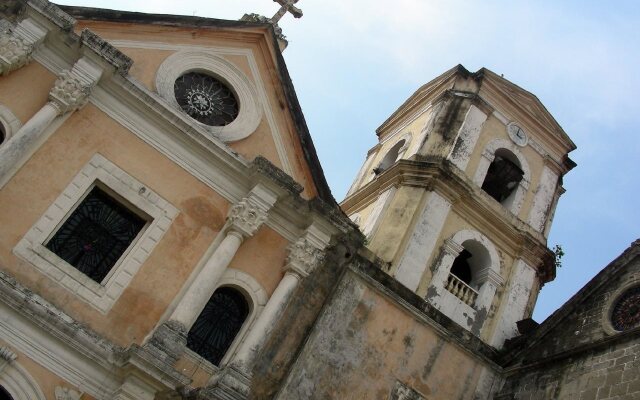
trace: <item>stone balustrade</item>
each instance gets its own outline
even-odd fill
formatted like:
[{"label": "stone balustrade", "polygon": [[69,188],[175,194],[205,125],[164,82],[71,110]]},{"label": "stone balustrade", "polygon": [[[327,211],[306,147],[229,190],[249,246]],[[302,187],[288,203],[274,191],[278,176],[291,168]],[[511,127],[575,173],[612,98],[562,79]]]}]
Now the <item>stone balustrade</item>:
[{"label": "stone balustrade", "polygon": [[446,289],[457,297],[466,304],[472,307],[474,304],[478,295],[477,291],[453,274],[450,273],[447,280]]}]

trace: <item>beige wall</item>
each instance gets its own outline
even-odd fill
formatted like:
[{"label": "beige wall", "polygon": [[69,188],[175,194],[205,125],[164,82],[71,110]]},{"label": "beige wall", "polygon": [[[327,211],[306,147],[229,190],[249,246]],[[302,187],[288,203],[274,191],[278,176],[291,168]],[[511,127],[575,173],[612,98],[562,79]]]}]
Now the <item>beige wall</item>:
[{"label": "beige wall", "polygon": [[[74,113],[51,137],[0,192],[0,226],[0,268],[14,276],[21,283],[50,301],[77,320],[116,344],[126,346],[132,343],[140,343],[156,324],[219,232],[224,222],[228,206],[227,201],[185,171],[112,120],[90,103],[82,111]],[[13,254],[11,250],[51,204],[71,180],[95,153],[99,153],[179,209],[179,214],[114,306],[105,316]],[[285,256],[286,240],[264,226],[254,238],[249,239],[241,248],[231,266],[250,273],[270,294],[280,278]],[[263,263],[251,263],[258,253]]]}]

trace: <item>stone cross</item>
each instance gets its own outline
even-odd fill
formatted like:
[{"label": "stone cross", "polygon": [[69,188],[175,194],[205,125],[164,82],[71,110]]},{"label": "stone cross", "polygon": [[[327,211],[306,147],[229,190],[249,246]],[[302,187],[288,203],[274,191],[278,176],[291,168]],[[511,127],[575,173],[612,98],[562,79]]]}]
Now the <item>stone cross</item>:
[{"label": "stone cross", "polygon": [[298,2],[298,0],[273,0],[281,5],[280,9],[270,20],[273,24],[277,24],[280,19],[289,11],[296,19],[302,17],[303,13],[301,9],[297,8],[294,4]]}]

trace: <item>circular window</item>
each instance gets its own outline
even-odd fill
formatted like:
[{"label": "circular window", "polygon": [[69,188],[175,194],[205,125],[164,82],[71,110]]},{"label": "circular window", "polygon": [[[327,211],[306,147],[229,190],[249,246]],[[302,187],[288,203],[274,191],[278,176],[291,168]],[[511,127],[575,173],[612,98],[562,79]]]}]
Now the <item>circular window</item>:
[{"label": "circular window", "polygon": [[190,72],[180,76],[175,82],[174,87],[174,92],[176,100],[181,108],[191,117],[204,124],[210,126],[225,126],[233,122],[238,115],[239,106],[236,97],[228,87],[215,77],[199,72]]},{"label": "circular window", "polygon": [[201,127],[213,136],[226,142],[241,140],[256,131],[262,119],[262,109],[255,84],[234,64],[213,53],[197,50],[186,50],[176,52],[163,61],[156,74],[156,88],[159,94],[173,106],[189,115]]},{"label": "circular window", "polygon": [[640,326],[640,286],[625,291],[615,302],[611,310],[610,320],[612,325],[615,330],[620,332],[635,328]]}]

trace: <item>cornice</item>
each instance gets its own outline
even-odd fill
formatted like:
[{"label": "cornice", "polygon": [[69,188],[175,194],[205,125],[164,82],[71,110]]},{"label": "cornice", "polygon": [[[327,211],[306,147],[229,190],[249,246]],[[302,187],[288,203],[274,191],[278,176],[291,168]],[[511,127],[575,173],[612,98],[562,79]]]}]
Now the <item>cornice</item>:
[{"label": "cornice", "polygon": [[[572,142],[555,120],[551,126],[542,122],[539,118],[530,111],[510,97],[510,94],[506,93],[496,84],[489,79],[484,79],[480,93],[480,96],[492,106],[510,119],[519,123],[534,136],[537,143],[544,151],[553,156],[554,162],[562,166],[565,155],[569,152],[576,149],[576,145]],[[540,101],[531,99],[530,102],[538,106]],[[546,110],[540,112],[542,112],[553,118]]]},{"label": "cornice", "polygon": [[486,233],[514,258],[521,258],[528,264],[534,266],[541,280],[546,282],[555,278],[555,267],[547,262],[551,252],[546,246],[546,241],[542,234],[536,231],[496,202],[447,160],[423,158],[411,160],[400,160],[373,180],[341,203],[342,208],[350,214],[361,209],[374,201],[380,193],[393,186],[407,186],[423,188],[428,191],[435,191],[450,201],[455,209],[462,217],[483,228]]},{"label": "cornice", "polygon": [[13,347],[42,365],[54,365],[64,379],[95,397],[104,395],[105,391],[114,392],[120,384],[120,378],[133,368],[138,376],[150,376],[155,380],[154,386],[173,389],[189,384],[190,379],[176,371],[172,366],[164,364],[159,360],[136,345],[125,349],[112,343],[97,333],[88,329],[61,310],[21,285],[10,276],[0,270],[0,307],[6,306],[43,332],[68,349],[49,347],[42,349],[48,343],[40,343],[37,338],[41,334],[27,331],[15,332],[16,327],[13,323],[6,325],[0,321],[0,330],[4,335],[3,339]]}]

